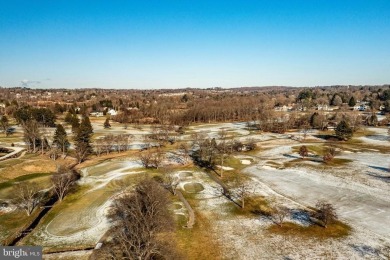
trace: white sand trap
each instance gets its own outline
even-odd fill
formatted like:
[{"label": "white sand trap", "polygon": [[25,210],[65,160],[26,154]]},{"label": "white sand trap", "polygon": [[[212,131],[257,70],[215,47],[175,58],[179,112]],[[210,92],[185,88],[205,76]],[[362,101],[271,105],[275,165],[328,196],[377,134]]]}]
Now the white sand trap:
[{"label": "white sand trap", "polygon": [[234,170],[234,168],[230,167],[217,165],[217,167],[226,171]]},{"label": "white sand trap", "polygon": [[246,165],[250,165],[251,163],[251,161],[246,159],[240,160],[241,162],[241,164]]}]

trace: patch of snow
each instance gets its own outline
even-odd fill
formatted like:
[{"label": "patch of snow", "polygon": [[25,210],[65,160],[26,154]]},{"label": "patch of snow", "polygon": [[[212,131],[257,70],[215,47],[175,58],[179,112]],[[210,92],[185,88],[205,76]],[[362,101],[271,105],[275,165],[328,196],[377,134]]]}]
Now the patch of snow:
[{"label": "patch of snow", "polygon": [[230,167],[217,165],[217,167],[226,171],[234,170],[234,168]]},{"label": "patch of snow", "polygon": [[0,215],[4,214],[9,213],[17,209],[18,208],[14,205],[9,205],[5,206],[0,206]]},{"label": "patch of snow", "polygon": [[241,162],[241,164],[248,165],[252,164],[251,163],[251,161],[246,159],[240,160]]},{"label": "patch of snow", "polygon": [[[137,174],[142,172],[144,171],[129,171],[129,170],[142,167],[140,163],[136,161],[127,161],[123,162],[123,167],[120,168],[116,170],[107,172],[107,173],[97,176],[91,175],[93,176],[88,176],[88,171],[84,170],[83,173],[83,178],[80,179],[78,183],[81,185],[94,184],[94,188],[92,188],[89,192],[102,188],[108,184],[110,182],[115,179],[119,179],[122,178],[127,175],[133,174]],[[106,164],[109,162],[105,163]]]}]

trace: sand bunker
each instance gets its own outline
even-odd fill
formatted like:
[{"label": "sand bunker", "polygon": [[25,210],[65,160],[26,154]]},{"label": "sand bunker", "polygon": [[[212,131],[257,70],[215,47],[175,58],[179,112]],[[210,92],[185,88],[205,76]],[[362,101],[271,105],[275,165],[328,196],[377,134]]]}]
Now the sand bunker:
[{"label": "sand bunker", "polygon": [[180,171],[179,176],[181,179],[185,179],[189,177],[193,177],[193,176],[192,172],[181,172]]},{"label": "sand bunker", "polygon": [[246,165],[250,165],[251,163],[251,161],[246,159],[240,160],[241,162],[241,164]]},{"label": "sand bunker", "polygon": [[204,189],[203,185],[200,183],[186,183],[183,188],[184,188],[185,191],[189,193],[197,193],[203,191]]}]

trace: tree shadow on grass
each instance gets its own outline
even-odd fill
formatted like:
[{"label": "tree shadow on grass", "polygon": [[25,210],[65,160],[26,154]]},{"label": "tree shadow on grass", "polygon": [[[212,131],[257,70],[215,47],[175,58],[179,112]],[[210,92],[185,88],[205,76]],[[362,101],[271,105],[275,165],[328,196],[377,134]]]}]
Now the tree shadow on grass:
[{"label": "tree shadow on grass", "polygon": [[291,219],[298,222],[303,225],[308,225],[311,223],[310,214],[308,211],[300,209],[293,209],[289,212],[291,212]]},{"label": "tree shadow on grass", "polygon": [[321,157],[317,155],[310,155],[306,156],[303,160],[301,156],[290,154],[283,154],[283,156],[288,158],[295,159],[301,159],[303,163],[304,162],[307,161],[318,162],[322,163],[323,161]]},{"label": "tree shadow on grass", "polygon": [[313,135],[313,137],[314,137],[325,140],[332,141],[339,141],[339,140],[336,136],[332,135],[328,134],[330,135],[323,134],[319,134],[317,135]]},{"label": "tree shadow on grass", "polygon": [[380,180],[386,182],[386,183],[390,183],[390,176],[386,176],[371,172],[368,172],[368,175]]},{"label": "tree shadow on grass", "polygon": [[284,158],[285,157],[296,159],[301,159],[301,157],[296,155],[287,154],[283,154]]},{"label": "tree shadow on grass", "polygon": [[380,255],[380,250],[377,249],[370,246],[364,245],[349,244],[355,251],[356,252],[362,257],[376,256],[379,257]]},{"label": "tree shadow on grass", "polygon": [[390,172],[389,168],[376,166],[370,166],[372,165],[368,166],[373,169],[380,170],[381,171]]}]

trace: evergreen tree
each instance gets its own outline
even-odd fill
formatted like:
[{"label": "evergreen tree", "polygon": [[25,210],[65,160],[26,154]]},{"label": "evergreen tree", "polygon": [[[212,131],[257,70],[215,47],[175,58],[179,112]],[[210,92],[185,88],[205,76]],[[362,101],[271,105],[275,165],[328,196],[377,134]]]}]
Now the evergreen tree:
[{"label": "evergreen tree", "polygon": [[308,152],[308,148],[304,145],[300,147],[299,152],[299,153],[302,158],[303,159],[308,156],[309,150]]},{"label": "evergreen tree", "polygon": [[91,144],[91,139],[93,132],[92,126],[88,117],[84,117],[81,122],[80,126],[77,128],[75,137],[74,138],[76,155],[79,163],[83,162],[89,155],[93,153],[93,150]]},{"label": "evergreen tree", "polygon": [[356,101],[354,97],[352,96],[349,101],[348,104],[350,107],[354,107],[356,105]]},{"label": "evergreen tree", "polygon": [[342,105],[343,102],[341,97],[337,94],[334,94],[331,100],[331,105],[334,106],[338,106]]},{"label": "evergreen tree", "polygon": [[66,123],[71,124],[72,123],[73,115],[71,112],[68,112],[65,117],[64,120]]},{"label": "evergreen tree", "polygon": [[345,120],[343,120],[336,126],[335,133],[336,135],[339,139],[346,140],[350,139],[353,135],[353,130]]},{"label": "evergreen tree", "polygon": [[71,121],[72,131],[74,133],[76,132],[80,125],[80,121],[77,115],[73,114],[72,117]]},{"label": "evergreen tree", "polygon": [[110,128],[111,126],[109,122],[109,118],[106,118],[105,122],[104,123],[104,128]]},{"label": "evergreen tree", "polygon": [[84,116],[81,122],[81,125],[84,125],[88,131],[88,132],[91,136],[93,133],[93,128],[91,124],[90,120],[88,116]]},{"label": "evergreen tree", "polygon": [[371,115],[367,117],[366,122],[367,125],[370,126],[377,126],[378,124],[378,118],[375,113],[372,113]]},{"label": "evergreen tree", "polygon": [[62,124],[57,124],[53,139],[53,145],[54,145],[59,149],[62,151],[62,152],[64,156],[70,144],[67,137],[67,134]]},{"label": "evergreen tree", "polygon": [[319,116],[318,112],[315,112],[315,114],[314,112],[310,118],[309,123],[310,121],[310,126],[313,128],[317,128],[321,127],[318,125],[320,124],[319,121]]},{"label": "evergreen tree", "polygon": [[9,121],[8,119],[4,114],[1,118],[0,123],[5,135],[8,136],[8,130],[7,132],[9,125]]}]

